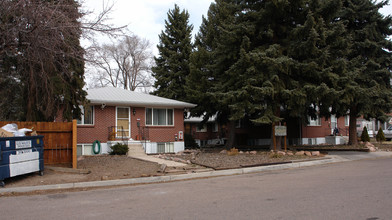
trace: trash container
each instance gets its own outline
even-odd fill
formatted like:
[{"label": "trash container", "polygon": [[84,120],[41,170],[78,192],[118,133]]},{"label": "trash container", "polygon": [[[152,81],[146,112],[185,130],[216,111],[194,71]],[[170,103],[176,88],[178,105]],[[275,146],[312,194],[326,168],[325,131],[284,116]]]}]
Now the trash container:
[{"label": "trash container", "polygon": [[0,186],[4,187],[4,179],[7,178],[25,174],[35,172],[40,172],[40,175],[43,175],[44,166],[43,155],[43,136],[25,136],[23,137],[10,137],[0,138]]}]

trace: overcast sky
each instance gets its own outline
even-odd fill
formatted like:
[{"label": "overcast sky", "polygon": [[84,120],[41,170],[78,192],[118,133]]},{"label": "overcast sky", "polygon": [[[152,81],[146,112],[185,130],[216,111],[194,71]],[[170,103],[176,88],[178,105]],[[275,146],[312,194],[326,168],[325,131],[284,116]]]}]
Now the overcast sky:
[{"label": "overcast sky", "polygon": [[[202,15],[206,14],[210,5],[213,0],[114,0],[114,7],[111,14],[112,20],[109,22],[119,26],[124,25],[128,25],[129,30],[140,37],[148,39],[152,45],[155,55],[157,52],[156,46],[159,42],[159,35],[164,28],[164,22],[167,18],[167,11],[173,9],[175,3],[179,6],[181,10],[187,10],[190,15],[190,24],[194,25],[193,36],[198,30],[202,19]],[[84,0],[83,6],[85,9],[97,12],[102,11],[103,0]],[[109,0],[105,0],[106,4]]]},{"label": "overcast sky", "polygon": [[[186,9],[190,15],[190,23],[194,25],[193,35],[198,32],[202,19],[202,15],[206,15],[207,12],[210,5],[214,0],[114,0],[114,7],[111,15],[112,19],[111,23],[121,26],[122,25],[127,25],[132,32],[140,37],[148,39],[151,43],[153,48],[154,54],[157,54],[156,46],[159,42],[159,38],[158,36],[164,28],[164,22],[167,18],[167,13],[169,9],[173,9],[175,3],[179,6],[181,10]],[[108,2],[108,0],[84,0],[83,6],[87,9],[98,12],[102,9],[103,2]],[[392,14],[392,7],[390,4],[389,6],[380,10],[384,14]]]}]

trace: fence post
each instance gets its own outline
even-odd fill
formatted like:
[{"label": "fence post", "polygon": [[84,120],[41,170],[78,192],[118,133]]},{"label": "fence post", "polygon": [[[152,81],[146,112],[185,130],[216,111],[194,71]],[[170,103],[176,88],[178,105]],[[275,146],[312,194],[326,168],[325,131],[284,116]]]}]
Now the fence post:
[{"label": "fence post", "polygon": [[77,120],[73,120],[72,123],[72,165],[73,169],[76,169],[77,167]]}]

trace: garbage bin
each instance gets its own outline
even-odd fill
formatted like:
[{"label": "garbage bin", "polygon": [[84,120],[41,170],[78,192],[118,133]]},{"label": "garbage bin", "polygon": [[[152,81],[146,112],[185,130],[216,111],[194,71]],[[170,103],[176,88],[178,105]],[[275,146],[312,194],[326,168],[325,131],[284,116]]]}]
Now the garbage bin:
[{"label": "garbage bin", "polygon": [[35,172],[40,172],[40,175],[43,175],[44,166],[43,155],[43,136],[26,136],[24,137],[10,137],[0,138],[0,186],[4,187],[4,179],[7,178],[25,174]]}]

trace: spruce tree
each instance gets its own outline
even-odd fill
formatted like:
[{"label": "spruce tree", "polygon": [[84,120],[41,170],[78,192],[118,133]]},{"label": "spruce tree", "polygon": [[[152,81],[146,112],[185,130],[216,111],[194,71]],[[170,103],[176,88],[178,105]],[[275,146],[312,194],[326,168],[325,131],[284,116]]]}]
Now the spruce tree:
[{"label": "spruce tree", "polygon": [[163,97],[184,101],[187,101],[185,89],[186,78],[188,77],[190,71],[189,66],[190,55],[192,51],[191,34],[193,26],[188,24],[189,22],[189,14],[186,10],[180,11],[179,7],[175,4],[174,9],[170,10],[167,15],[169,17],[165,21],[165,29],[159,36],[160,41],[158,46],[159,56],[155,58],[156,66],[152,68],[153,75],[156,79],[154,86],[156,89],[153,94]]},{"label": "spruce tree", "polygon": [[[330,93],[334,91],[324,84],[320,85],[321,79],[327,72],[329,45],[334,28],[328,33],[328,28],[324,19],[330,19],[333,10],[328,10],[337,1],[329,1],[323,4],[319,1],[281,1],[218,1],[210,7],[209,20],[202,28],[200,34],[208,44],[202,49],[197,49],[199,63],[193,62],[195,66],[200,65],[192,74],[196,74],[195,79],[203,79],[203,90],[210,86],[209,92],[200,96],[211,96],[218,113],[226,116],[232,124],[239,119],[250,118],[255,124],[266,124],[273,125],[281,121],[286,117],[297,117],[305,119],[309,112],[315,113],[317,97],[319,92]],[[235,134],[230,133],[229,146],[235,142],[231,140]],[[209,42],[209,34],[214,36],[213,40]],[[203,66],[201,61],[206,60]],[[233,126],[229,131],[234,131]],[[207,23],[211,21],[214,25]]]},{"label": "spruce tree", "polygon": [[385,17],[378,10],[386,5],[387,1],[377,3],[370,0],[344,0],[342,9],[338,18],[346,24],[346,37],[349,41],[349,53],[344,57],[348,62],[344,77],[340,78],[341,82],[340,86],[341,94],[338,98],[336,104],[340,108],[342,112],[349,112],[350,117],[349,140],[349,144],[357,145],[356,118],[362,116],[367,119],[374,118],[385,120],[386,113],[390,112],[392,106],[391,99],[392,95],[391,84],[392,44],[388,38],[392,33],[392,20],[391,16]]}]

